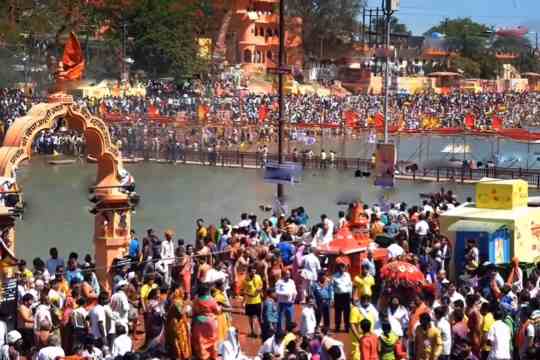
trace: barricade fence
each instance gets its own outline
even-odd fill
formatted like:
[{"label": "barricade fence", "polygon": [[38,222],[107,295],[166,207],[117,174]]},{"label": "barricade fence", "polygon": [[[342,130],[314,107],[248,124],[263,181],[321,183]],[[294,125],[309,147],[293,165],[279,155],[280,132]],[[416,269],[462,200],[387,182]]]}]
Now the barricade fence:
[{"label": "barricade fence", "polygon": [[[143,150],[123,151],[124,158],[137,158],[145,160],[156,160],[164,163],[189,164],[199,164],[209,166],[251,168],[263,168],[267,162],[278,162],[277,154],[265,154],[261,152],[225,151],[199,151],[191,149],[186,149],[170,151],[166,149],[147,148]],[[540,169],[531,169],[511,167],[490,167],[472,168],[468,166],[423,168],[410,162],[399,162],[396,166],[399,175],[408,177],[413,180],[429,180],[437,182],[450,180],[458,183],[462,183],[479,180],[486,177],[502,179],[521,179],[540,189]],[[359,170],[370,175],[373,170],[373,163],[371,159],[351,157],[331,157],[327,154],[325,159],[318,155],[311,156],[305,153],[295,154],[284,154],[284,161],[298,162],[305,169],[322,169]]]}]

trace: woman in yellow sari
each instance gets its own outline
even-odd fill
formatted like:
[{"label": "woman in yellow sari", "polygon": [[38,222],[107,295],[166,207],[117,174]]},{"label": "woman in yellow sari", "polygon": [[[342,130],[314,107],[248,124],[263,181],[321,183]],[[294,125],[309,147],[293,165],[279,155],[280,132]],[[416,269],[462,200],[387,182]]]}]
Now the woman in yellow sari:
[{"label": "woman in yellow sari", "polygon": [[168,352],[171,358],[175,359],[186,360],[192,357],[190,332],[189,323],[187,316],[187,309],[183,300],[184,294],[181,288],[178,288],[172,293],[170,299],[170,305],[167,313],[165,333]]},{"label": "woman in yellow sari", "polygon": [[227,338],[228,334],[228,330],[231,325],[231,318],[229,313],[231,310],[231,306],[227,295],[225,291],[224,284],[225,283],[221,280],[215,282],[215,287],[213,290],[213,297],[216,302],[220,305],[222,312],[216,316],[217,328],[217,343],[220,344]]}]

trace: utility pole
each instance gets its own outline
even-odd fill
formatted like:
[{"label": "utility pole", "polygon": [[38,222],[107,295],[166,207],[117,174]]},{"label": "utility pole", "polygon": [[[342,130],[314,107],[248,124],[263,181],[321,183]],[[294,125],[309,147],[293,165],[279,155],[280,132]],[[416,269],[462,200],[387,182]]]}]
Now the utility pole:
[{"label": "utility pole", "polygon": [[385,64],[384,90],[384,144],[388,144],[388,113],[389,91],[389,78],[390,74],[389,63],[390,51],[389,53],[390,39],[390,21],[391,13],[386,7],[385,9]]},{"label": "utility pole", "polygon": [[[284,121],[283,114],[284,110],[283,87],[283,72],[280,70],[283,69],[285,52],[284,41],[285,32],[284,27],[284,0],[280,0],[279,5],[279,41],[278,64],[278,97],[279,107],[278,130],[278,163],[283,165],[283,133]],[[279,202],[283,204],[284,198],[284,188],[283,184],[277,183],[277,197]]]},{"label": "utility pole", "polygon": [[389,67],[390,63],[389,61],[390,53],[390,23],[391,17],[394,11],[392,5],[392,0],[383,0],[383,4],[385,23],[385,65],[384,88],[384,110],[383,108],[384,116],[384,144],[388,144],[388,124],[389,120],[388,118],[389,96],[389,83],[390,71]]}]

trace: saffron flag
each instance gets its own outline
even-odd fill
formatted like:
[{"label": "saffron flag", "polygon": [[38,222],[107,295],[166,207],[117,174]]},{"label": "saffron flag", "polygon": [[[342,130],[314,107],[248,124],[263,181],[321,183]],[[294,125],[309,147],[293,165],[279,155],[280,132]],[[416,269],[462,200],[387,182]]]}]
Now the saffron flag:
[{"label": "saffron flag", "polygon": [[202,122],[207,120],[207,116],[209,111],[209,109],[207,105],[200,104],[202,105],[199,105],[197,110],[198,120]]},{"label": "saffron flag", "polygon": [[59,72],[58,77],[61,80],[80,80],[84,72],[85,66],[85,62],[83,57],[83,53],[79,42],[77,38],[73,32],[71,32],[68,40],[65,46],[62,61],[62,67]]},{"label": "saffron flag", "polygon": [[375,127],[378,128],[383,128],[384,126],[384,118],[383,114],[379,113],[378,112],[375,116]]},{"label": "saffron flag", "polygon": [[268,113],[268,109],[266,105],[262,105],[259,110],[258,116],[259,118],[259,122],[263,124],[266,119]]},{"label": "saffron flag", "polygon": [[474,128],[475,124],[475,119],[474,115],[473,115],[469,113],[469,114],[466,115],[464,120],[465,126],[467,129],[471,129]]},{"label": "saffron flag", "polygon": [[492,126],[494,130],[498,131],[502,129],[503,125],[503,119],[500,117],[496,115],[494,115],[492,121]]},{"label": "saffron flag", "polygon": [[344,113],[345,121],[345,123],[347,127],[352,128],[356,127],[358,120],[358,114],[351,110],[349,110]]},{"label": "saffron flag", "polygon": [[99,107],[99,113],[102,115],[106,114],[108,112],[107,110],[107,106],[102,102]]},{"label": "saffron flag", "polygon": [[153,104],[152,104],[148,107],[147,111],[149,115],[155,116],[160,114],[159,111],[159,109]]}]

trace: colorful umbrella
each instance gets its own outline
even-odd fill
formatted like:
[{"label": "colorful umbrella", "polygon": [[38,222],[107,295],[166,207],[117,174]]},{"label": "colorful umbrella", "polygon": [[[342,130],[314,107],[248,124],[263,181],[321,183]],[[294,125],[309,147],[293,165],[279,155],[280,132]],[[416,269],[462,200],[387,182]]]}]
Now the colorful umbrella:
[{"label": "colorful umbrella", "polygon": [[389,283],[394,286],[418,286],[423,284],[425,280],[424,274],[414,265],[404,261],[393,261],[383,266],[380,273],[383,280]]}]

